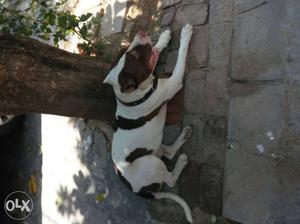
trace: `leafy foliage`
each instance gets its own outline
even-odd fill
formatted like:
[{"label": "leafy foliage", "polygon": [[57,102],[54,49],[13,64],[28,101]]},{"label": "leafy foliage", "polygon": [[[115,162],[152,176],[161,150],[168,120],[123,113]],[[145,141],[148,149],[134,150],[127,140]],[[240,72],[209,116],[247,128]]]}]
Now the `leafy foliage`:
[{"label": "leafy foliage", "polygon": [[74,34],[78,35],[82,41],[78,46],[81,52],[88,55],[101,53],[108,43],[105,39],[100,37],[97,41],[93,40],[93,30],[99,30],[101,23],[102,15],[98,15],[93,17],[91,13],[84,14],[80,16],[77,16],[63,9],[66,4],[67,0],[60,0],[55,3],[53,0],[29,0],[25,1],[19,0],[0,0],[0,32],[4,32],[14,34],[41,38],[43,40],[52,42],[56,46],[58,46],[59,41],[66,41],[68,36]]}]

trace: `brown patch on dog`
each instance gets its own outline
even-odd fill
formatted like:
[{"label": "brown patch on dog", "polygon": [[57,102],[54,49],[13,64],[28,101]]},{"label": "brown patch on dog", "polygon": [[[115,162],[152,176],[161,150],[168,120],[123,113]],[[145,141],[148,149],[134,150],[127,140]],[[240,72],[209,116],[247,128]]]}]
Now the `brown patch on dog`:
[{"label": "brown patch on dog", "polygon": [[175,96],[169,101],[167,105],[167,109],[166,124],[174,124],[178,122],[182,119],[184,108],[183,104],[184,96],[184,91],[182,90],[178,91]]},{"label": "brown patch on dog", "polygon": [[152,51],[152,47],[151,44],[146,44],[144,45],[138,45],[131,50],[126,53],[124,66],[122,70],[119,75],[118,80],[121,87],[121,92],[125,92],[130,91],[137,89],[140,83],[141,83],[148,78],[152,71],[152,70],[149,65],[150,60]]},{"label": "brown patch on dog", "polygon": [[135,161],[137,159],[144,156],[151,154],[154,151],[150,149],[149,150],[146,148],[137,148],[129,154],[125,159],[127,162],[131,163]]}]

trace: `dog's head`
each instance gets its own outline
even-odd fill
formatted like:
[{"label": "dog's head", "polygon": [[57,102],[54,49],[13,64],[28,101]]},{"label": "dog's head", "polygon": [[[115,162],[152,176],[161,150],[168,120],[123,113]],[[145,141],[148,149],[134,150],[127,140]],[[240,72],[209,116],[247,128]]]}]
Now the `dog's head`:
[{"label": "dog's head", "polygon": [[139,31],[136,35],[133,41],[127,50],[122,56],[115,66],[111,70],[103,82],[111,84],[114,88],[115,92],[120,94],[125,93],[131,93],[139,88],[143,89],[148,87],[152,80],[152,72],[154,68],[158,58],[158,52],[153,46],[152,48],[152,43],[149,37],[145,32]]}]

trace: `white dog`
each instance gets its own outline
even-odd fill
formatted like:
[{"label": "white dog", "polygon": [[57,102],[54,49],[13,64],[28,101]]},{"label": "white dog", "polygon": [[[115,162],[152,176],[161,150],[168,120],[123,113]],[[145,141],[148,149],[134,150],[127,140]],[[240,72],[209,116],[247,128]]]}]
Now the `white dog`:
[{"label": "white dog", "polygon": [[159,199],[166,198],[171,199],[179,203],[184,209],[187,220],[192,224],[191,210],[185,201],[175,194],[168,192],[159,192],[164,183],[171,187],[174,187],[182,171],[188,162],[187,155],[183,153],[179,156],[173,171],[169,172],[161,159],[162,155],[169,159],[173,159],[176,153],[191,135],[192,130],[190,126],[185,127],[180,135],[174,144],[170,146],[162,145],[163,129],[165,124],[167,107],[167,101],[171,99],[182,87],[182,83],[184,75],[186,59],[190,40],[192,35],[192,26],[188,24],[182,29],[177,63],[171,77],[167,79],[159,79],[153,76],[152,73],[157,61],[159,53],[166,47],[171,37],[169,29],[162,33],[157,44],[153,47],[150,39],[146,33],[139,31],[130,46],[107,76],[103,82],[112,84],[117,100],[116,116],[118,129],[113,135],[112,148],[112,158],[118,175],[125,184],[134,192],[143,197]]}]

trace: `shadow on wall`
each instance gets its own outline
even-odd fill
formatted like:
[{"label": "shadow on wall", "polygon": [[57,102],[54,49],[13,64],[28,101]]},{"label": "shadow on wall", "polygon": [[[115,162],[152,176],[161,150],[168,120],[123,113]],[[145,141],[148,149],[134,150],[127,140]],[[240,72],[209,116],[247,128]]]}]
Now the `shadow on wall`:
[{"label": "shadow on wall", "polygon": [[[124,47],[128,46],[130,42],[133,38],[135,34],[138,30],[147,30],[153,37],[157,37],[159,27],[156,27],[159,21],[160,11],[158,5],[159,0],[150,1],[144,0],[139,0],[137,1],[115,1],[109,5],[104,9],[105,13],[102,19],[101,30],[101,35],[107,39],[110,44],[106,50],[104,54],[106,58],[115,58],[119,52],[122,46]],[[102,38],[99,35],[98,38]],[[114,18],[111,17],[114,15]]]},{"label": "shadow on wall", "polygon": [[111,34],[117,33],[122,31],[124,17],[125,17],[126,10],[127,0],[116,1],[114,0],[107,3],[107,4],[102,22],[101,29],[101,33],[103,36],[107,36]]},{"label": "shadow on wall", "polygon": [[81,171],[73,176],[73,180],[76,186],[72,191],[68,191],[67,186],[61,186],[57,194],[57,210],[64,216],[68,216],[73,215],[79,211],[83,217],[82,221],[73,223],[83,223],[90,224],[99,223],[126,224],[155,223],[149,215],[147,200],[141,198],[132,193],[126,188],[115,174],[110,152],[107,148],[106,140],[103,134],[97,129],[100,125],[98,121],[86,121],[83,119],[73,119],[69,120],[80,133],[81,139],[77,141],[76,153],[82,164],[86,165],[88,176]]}]

